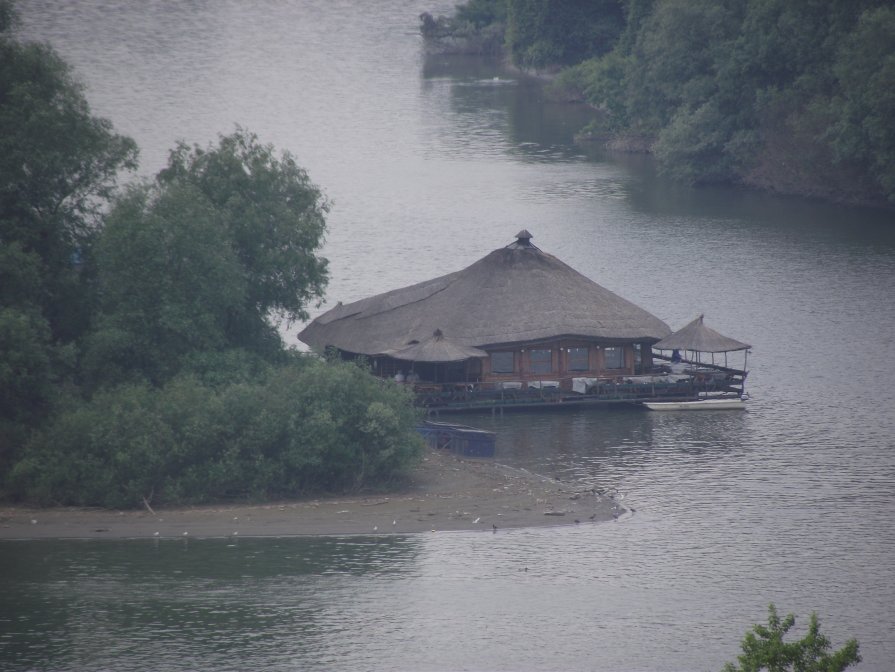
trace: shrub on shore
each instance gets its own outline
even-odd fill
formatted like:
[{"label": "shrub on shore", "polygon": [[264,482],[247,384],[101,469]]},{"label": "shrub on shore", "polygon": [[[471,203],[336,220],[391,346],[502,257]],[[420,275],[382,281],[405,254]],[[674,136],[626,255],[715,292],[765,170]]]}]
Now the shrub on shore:
[{"label": "shrub on shore", "polygon": [[384,487],[407,472],[421,455],[422,441],[413,428],[417,418],[404,389],[374,377],[357,364],[297,356],[287,365],[270,369],[254,380],[208,385],[192,374],[182,374],[158,389],[145,384],[126,384],[99,392],[89,401],[76,401],[57,415],[46,429],[35,434],[12,473],[11,490],[16,499],[42,504],[135,508],[146,502],[168,505],[239,499],[252,501]]}]

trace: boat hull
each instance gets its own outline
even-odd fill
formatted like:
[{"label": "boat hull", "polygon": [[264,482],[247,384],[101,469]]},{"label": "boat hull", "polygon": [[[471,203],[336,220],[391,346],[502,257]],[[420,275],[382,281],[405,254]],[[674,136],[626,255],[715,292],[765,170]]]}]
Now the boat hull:
[{"label": "boat hull", "polygon": [[727,410],[745,410],[746,407],[745,400],[738,398],[732,399],[705,399],[693,401],[673,402],[643,402],[644,406],[654,411]]}]

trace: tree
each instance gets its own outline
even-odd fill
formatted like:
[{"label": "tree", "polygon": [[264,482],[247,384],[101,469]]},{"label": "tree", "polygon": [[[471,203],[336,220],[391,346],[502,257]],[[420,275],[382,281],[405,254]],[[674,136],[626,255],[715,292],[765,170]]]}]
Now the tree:
[{"label": "tree", "polygon": [[895,202],[895,81],[895,11],[890,7],[881,7],[862,14],[855,29],[841,44],[833,70],[839,83],[840,95],[834,99],[832,107],[836,118],[829,132],[834,150],[840,159],[860,161],[866,165],[891,202]]},{"label": "tree", "polygon": [[72,372],[74,343],[87,329],[92,308],[91,250],[100,226],[100,215],[116,185],[118,171],[135,168],[137,153],[134,141],[114,133],[110,121],[93,116],[80,85],[69,68],[49,46],[16,41],[11,32],[19,20],[10,1],[0,0],[0,354],[0,476],[4,473],[30,429],[46,417],[56,383]]},{"label": "tree", "polygon": [[197,146],[190,148],[182,142],[170,155],[168,167],[158,174],[158,185],[163,188],[180,183],[190,184],[200,191],[217,211],[221,225],[246,275],[245,319],[256,326],[270,318],[289,322],[308,319],[307,304],[322,298],[327,279],[327,261],[315,254],[323,242],[325,231],[325,215],[330,205],[305,171],[297,165],[293,156],[286,151],[278,160],[272,146],[260,144],[256,135],[238,127],[235,133],[221,137],[218,147],[205,150]]},{"label": "tree", "polygon": [[75,80],[70,69],[48,45],[18,43],[6,33],[16,19],[8,2],[0,2],[0,76],[0,242],[6,245],[16,242],[25,254],[34,255],[40,270],[40,308],[50,325],[54,340],[73,341],[87,326],[89,311],[86,306],[85,279],[80,271],[99,227],[100,215],[115,187],[119,170],[136,168],[137,148],[131,139],[115,134],[109,121],[92,115],[81,84]]},{"label": "tree", "polygon": [[592,56],[608,53],[624,28],[623,2],[615,0],[508,0],[506,41],[514,62],[523,67],[538,67],[574,64]]},{"label": "tree", "polygon": [[142,379],[158,385],[179,372],[184,357],[192,353],[226,348],[228,319],[242,310],[246,292],[246,276],[226,235],[222,235],[219,214],[205,196],[190,184],[175,184],[162,189],[146,186],[132,188],[116,205],[109,216],[96,252],[101,292],[100,312],[86,341],[83,369],[88,382],[111,384]]},{"label": "tree", "polygon": [[271,147],[259,144],[255,136],[241,129],[207,150],[181,144],[172,152],[168,166],[159,174],[154,184],[133,188],[114,205],[96,253],[101,292],[100,313],[87,340],[85,369],[92,384],[114,384],[142,379],[159,386],[177,374],[187,359],[227,350],[246,350],[272,360],[283,353],[277,324],[307,317],[306,305],[321,296],[326,282],[326,260],[315,255],[323,239],[327,202],[288,153],[277,159]]},{"label": "tree", "polygon": [[830,653],[831,645],[830,640],[820,633],[820,624],[816,613],[812,613],[807,634],[803,639],[788,643],[782,640],[795,622],[795,618],[791,613],[781,621],[772,603],[769,607],[768,626],[755,625],[752,632],[747,633],[742,643],[743,654],[738,657],[739,667],[727,662],[722,672],[758,672],[763,669],[772,672],[840,672],[862,660],[858,652],[858,641],[852,638],[838,651]]}]

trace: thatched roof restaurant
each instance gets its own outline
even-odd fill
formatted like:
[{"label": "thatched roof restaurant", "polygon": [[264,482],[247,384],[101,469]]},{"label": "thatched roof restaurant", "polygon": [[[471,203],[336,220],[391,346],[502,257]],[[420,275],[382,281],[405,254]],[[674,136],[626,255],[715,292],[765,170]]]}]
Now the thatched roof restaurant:
[{"label": "thatched roof restaurant", "polygon": [[532,235],[523,229],[511,244],[493,251],[467,268],[413,285],[335,307],[312,321],[299,335],[299,339],[315,349],[337,348],[345,358],[364,354],[374,362],[374,371],[383,377],[414,370],[421,379],[439,383],[456,382],[521,384],[529,388],[534,382],[556,383],[558,387],[570,388],[572,377],[638,373],[651,365],[651,345],[672,333],[662,320],[598,284],[531,243]]}]

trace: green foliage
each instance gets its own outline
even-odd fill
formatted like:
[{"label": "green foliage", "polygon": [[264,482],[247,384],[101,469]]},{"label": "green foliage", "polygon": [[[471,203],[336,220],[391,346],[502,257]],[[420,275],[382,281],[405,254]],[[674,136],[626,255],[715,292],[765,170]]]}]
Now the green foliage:
[{"label": "green foliage", "polygon": [[589,101],[601,114],[598,129],[595,125],[586,130],[604,137],[631,127],[626,104],[627,73],[629,68],[629,59],[616,50],[601,58],[588,60],[561,73],[556,80],[556,89],[579,92],[582,99]]},{"label": "green foliage", "polygon": [[325,231],[325,214],[330,207],[320,191],[287,151],[278,159],[272,146],[259,144],[257,136],[238,128],[234,134],[221,137],[217,147],[206,149],[195,146],[191,148],[182,143],[171,153],[168,165],[158,176],[158,184],[163,190],[179,185],[190,185],[203,194],[219,218],[219,224],[246,275],[243,318],[248,322],[241,327],[253,334],[261,322],[271,317],[284,319],[288,322],[307,319],[306,305],[322,298],[327,279],[327,261],[314,255],[323,242]]},{"label": "green foliage", "polygon": [[895,41],[893,10],[880,0],[790,2],[786,0],[634,0],[626,4],[625,26],[612,52],[578,65],[565,84],[583,92],[586,100],[605,114],[595,134],[652,135],[660,166],[668,173],[689,182],[740,181],[798,191],[864,199],[895,198]]},{"label": "green foliage", "polygon": [[554,98],[585,101],[601,113],[583,134],[629,146],[653,146],[663,172],[692,184],[724,181],[853,201],[895,201],[895,11],[887,0],[651,0],[507,0],[503,3],[481,1],[458,6],[455,19],[424,20],[424,31],[457,35],[461,24],[472,31],[506,22],[505,47],[516,66],[538,69],[570,66],[551,86]]},{"label": "green foliage", "polygon": [[607,53],[613,46],[624,28],[622,3],[618,0],[507,0],[507,21],[506,42],[514,63],[522,67],[537,68],[560,65],[571,65],[590,57]]},{"label": "green foliage", "polygon": [[834,119],[828,133],[833,149],[841,160],[854,160],[864,163],[891,201],[895,201],[895,8],[881,7],[862,13],[857,26],[845,39],[838,50],[833,68],[839,91],[833,100],[831,113]]},{"label": "green foliage", "polygon": [[11,0],[0,0],[0,35],[8,31],[17,24],[18,18],[14,10]]},{"label": "green foliage", "polygon": [[189,375],[180,376],[161,388],[127,384],[96,395],[91,401],[72,405],[32,440],[26,458],[16,466],[11,479],[14,494],[21,499],[47,504],[139,507],[144,496],[157,504],[178,504],[237,498],[255,499],[383,487],[415,465],[423,445],[414,428],[417,416],[404,390],[350,363],[326,362],[303,357],[252,380],[209,386]]},{"label": "green foliage", "polygon": [[96,252],[101,292],[101,311],[94,330],[87,338],[84,371],[88,381],[117,384],[136,375],[155,383],[163,382],[177,373],[185,356],[198,351],[213,351],[227,345],[229,319],[244,308],[246,289],[246,270],[239,263],[227,236],[222,234],[219,215],[205,196],[190,184],[176,184],[164,189],[134,188],[113,208]]},{"label": "green foliage", "polygon": [[154,184],[133,188],[115,204],[95,253],[102,298],[94,329],[85,340],[84,375],[91,387],[141,381],[162,384],[177,374],[188,358],[224,350],[247,350],[273,361],[283,352],[277,324],[307,317],[306,304],[321,297],[326,281],[326,261],[314,254],[323,241],[327,205],[319,191],[288,154],[276,159],[272,147],[260,145],[254,135],[240,130],[220,139],[219,146],[205,150],[179,145]]},{"label": "green foliage", "polygon": [[17,308],[0,306],[0,385],[0,474],[5,473],[17,455],[18,449],[25,441],[29,428],[37,424],[45,417],[52,393],[52,384],[49,336],[49,325],[37,310],[22,310]]},{"label": "green foliage", "polygon": [[697,109],[710,99],[718,88],[714,77],[717,55],[728,49],[738,24],[735,1],[718,2],[714,0],[670,0],[657,4],[652,14],[645,20],[636,40],[629,70],[630,83],[628,109],[629,119],[638,126],[658,130],[664,128],[681,108]]},{"label": "green foliage", "polygon": [[467,2],[456,6],[456,21],[471,24],[475,29],[480,30],[486,26],[506,22],[507,6],[506,0],[469,0]]},{"label": "green foliage", "polygon": [[768,626],[755,625],[752,632],[747,633],[742,643],[743,652],[738,658],[739,665],[727,663],[722,672],[758,672],[763,669],[772,672],[839,672],[861,661],[858,642],[852,638],[840,649],[831,653],[831,641],[820,633],[820,625],[817,615],[812,613],[809,622],[808,632],[803,639],[793,642],[785,642],[784,637],[796,621],[792,613],[780,620],[775,607],[772,603],[769,607]]},{"label": "green foliage", "polygon": [[[17,243],[23,252],[36,255],[40,268],[38,305],[50,324],[54,340],[73,341],[87,326],[89,312],[83,274],[71,263],[74,255],[88,257],[102,211],[114,189],[119,170],[135,168],[137,151],[133,140],[114,134],[110,121],[92,116],[81,85],[73,77],[67,65],[48,46],[20,43],[0,32],[0,240],[5,245]],[[11,8],[5,4],[3,15],[11,16]]]},{"label": "green foliage", "polygon": [[420,30],[429,47],[443,52],[454,53],[485,54],[500,54],[503,47],[506,17],[506,0],[471,0],[457,6],[454,16],[442,16],[434,17],[426,11],[420,15]]},{"label": "green foliage", "polygon": [[682,108],[662,131],[654,147],[655,154],[664,167],[665,172],[682,181],[690,183],[723,182],[729,180],[734,171],[731,165],[732,155],[727,149],[732,137],[730,118],[720,111],[713,100],[692,111]]},{"label": "green foliage", "polygon": [[76,81],[67,65],[48,46],[18,42],[10,32],[19,20],[10,1],[0,0],[0,354],[0,477],[6,472],[32,427],[41,422],[51,410],[55,389],[73,373],[75,342],[87,329],[93,304],[90,259],[103,208],[113,192],[119,170],[134,168],[137,154],[133,140],[115,134],[109,121],[92,116],[80,83]]}]

